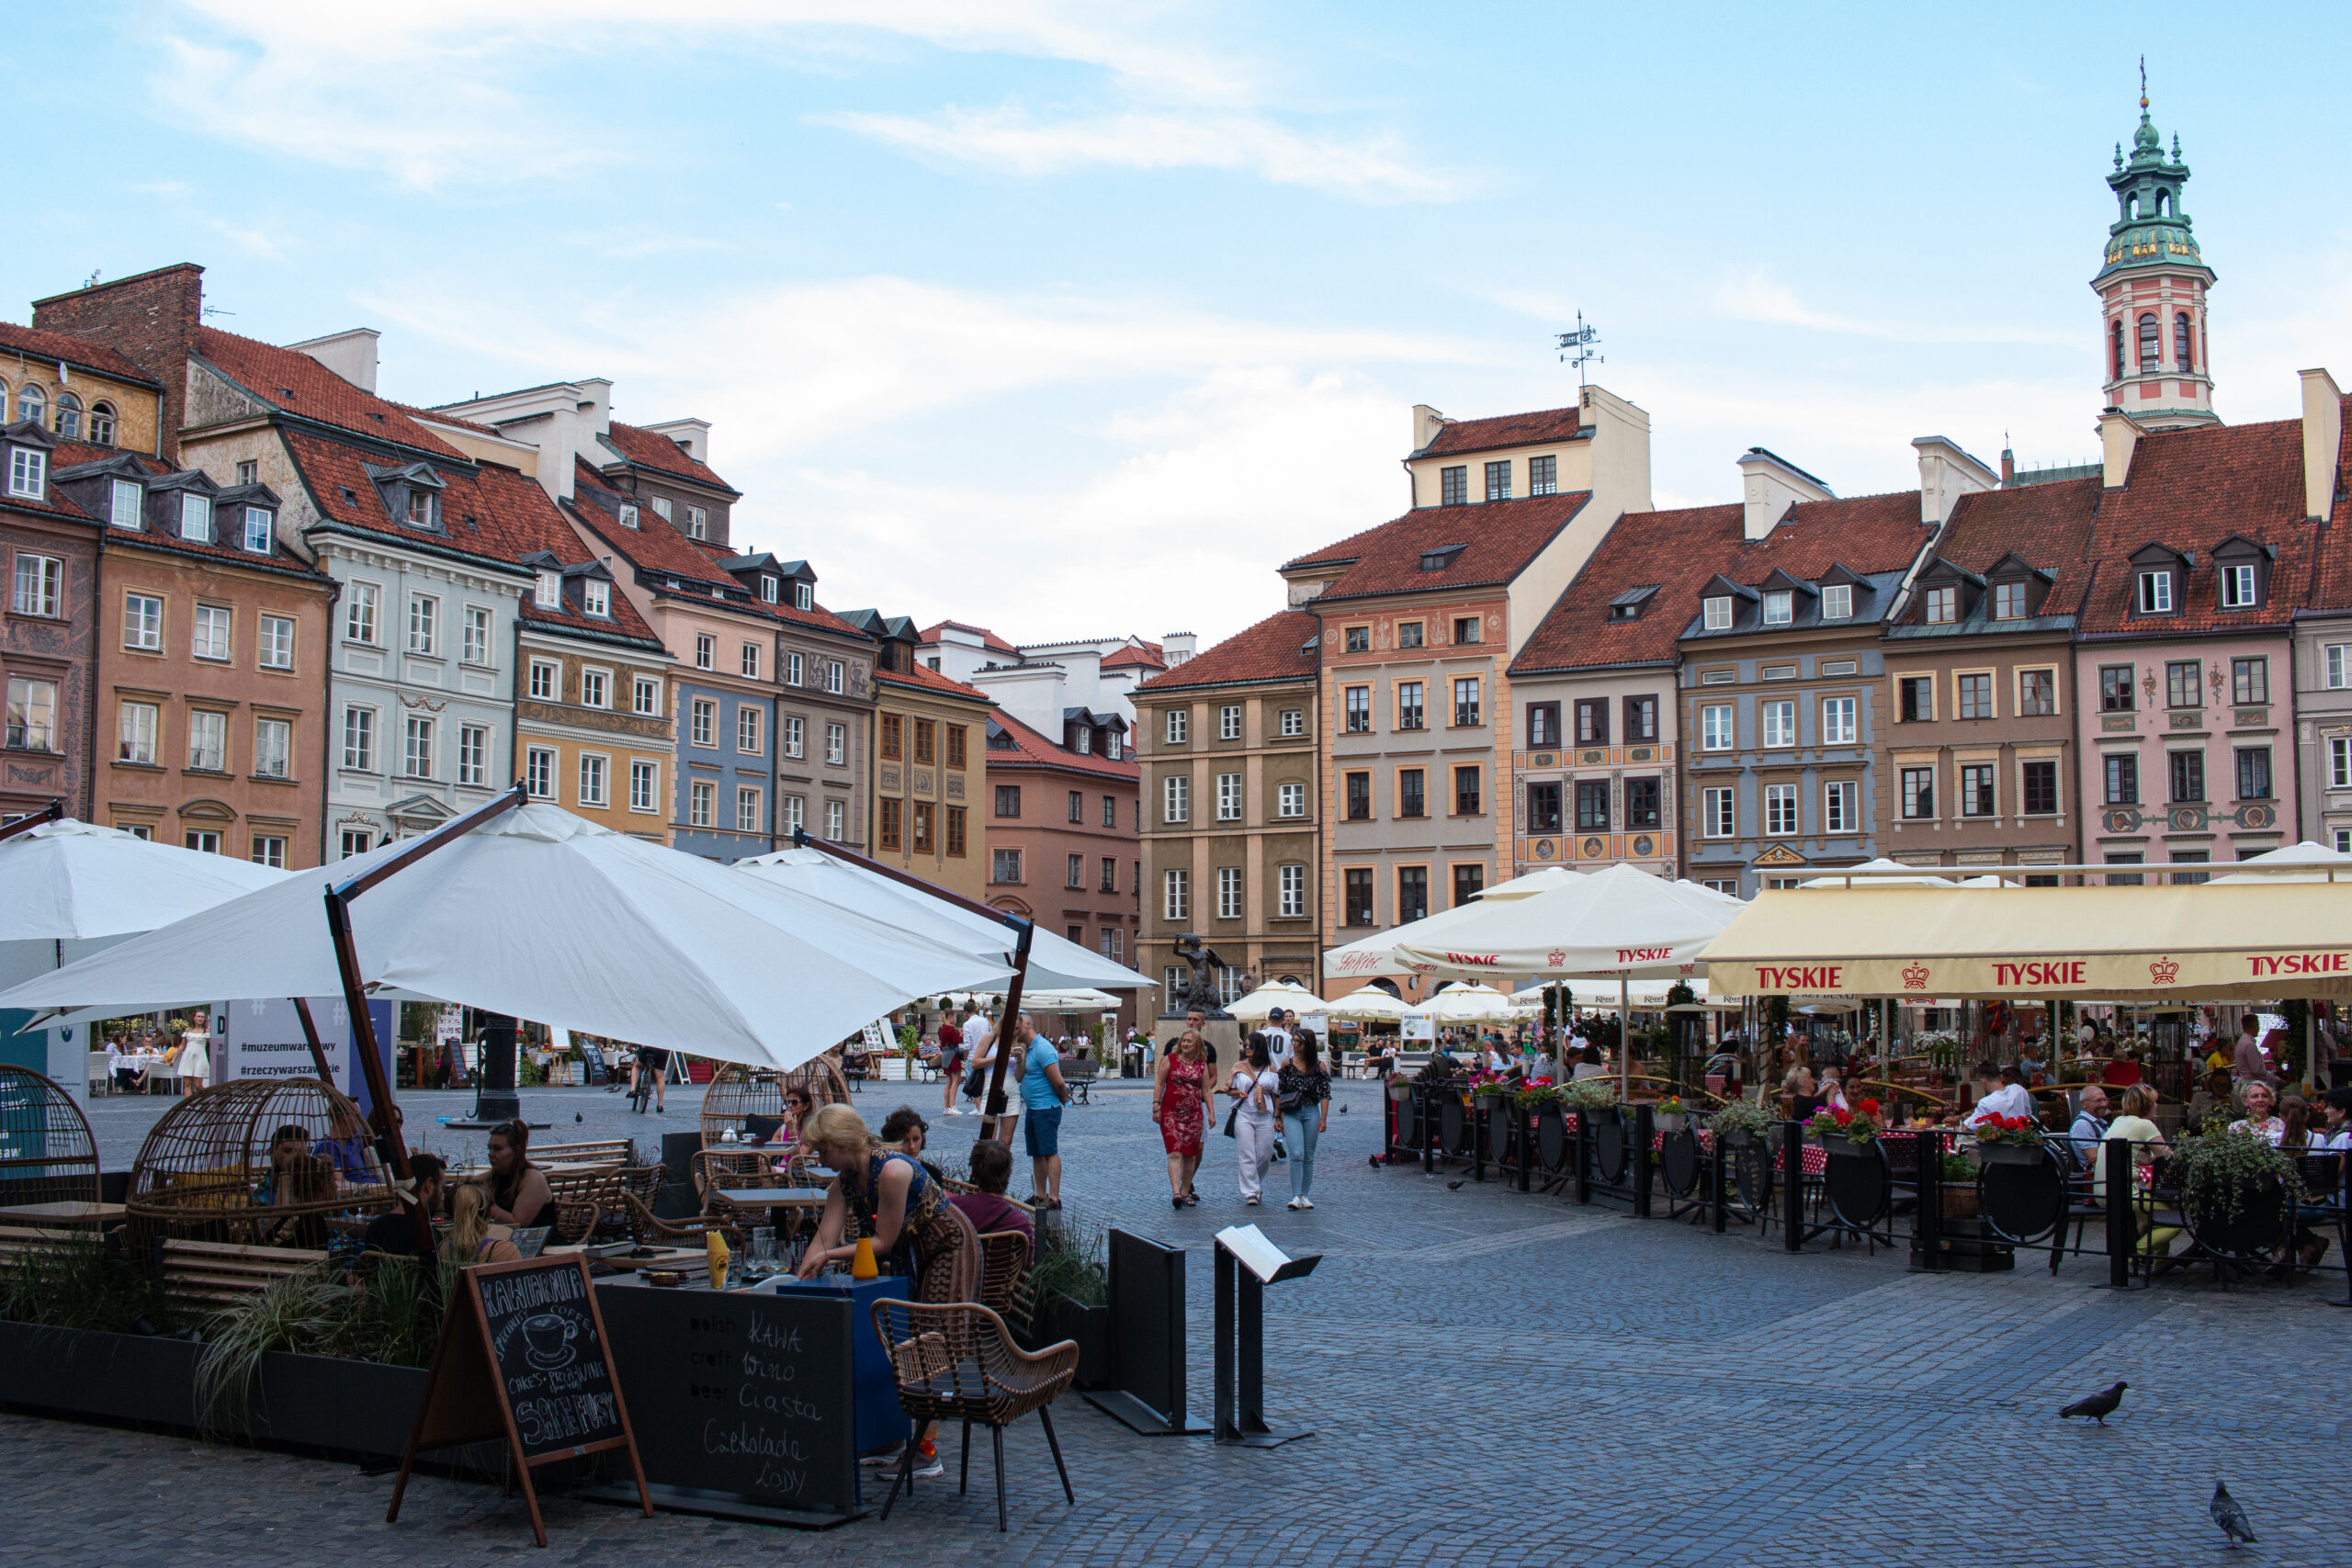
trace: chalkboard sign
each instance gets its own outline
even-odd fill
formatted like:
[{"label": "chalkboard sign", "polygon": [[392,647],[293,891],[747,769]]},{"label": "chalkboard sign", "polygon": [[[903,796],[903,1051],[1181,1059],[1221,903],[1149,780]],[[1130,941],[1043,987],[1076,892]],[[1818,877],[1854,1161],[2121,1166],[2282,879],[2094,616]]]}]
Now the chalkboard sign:
[{"label": "chalkboard sign", "polygon": [[584,1258],[575,1255],[464,1268],[452,1311],[446,1320],[388,1511],[388,1522],[396,1519],[414,1457],[420,1450],[503,1438],[511,1445],[538,1545],[548,1541],[530,1471],[534,1465],[616,1449],[628,1450],[645,1514],[652,1511],[605,1329]]}]

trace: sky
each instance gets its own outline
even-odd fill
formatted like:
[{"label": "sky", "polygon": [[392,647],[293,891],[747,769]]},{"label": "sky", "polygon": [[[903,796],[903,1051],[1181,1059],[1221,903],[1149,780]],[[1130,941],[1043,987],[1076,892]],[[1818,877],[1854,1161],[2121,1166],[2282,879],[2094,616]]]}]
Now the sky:
[{"label": "sky", "polygon": [[315,0],[97,0],[11,17],[19,190],[0,262],[0,317],[27,321],[31,299],[183,260],[202,264],[212,325],[283,344],[360,325],[381,330],[379,391],[421,406],[560,378],[610,377],[620,419],[710,419],[714,466],[741,491],[735,541],[812,562],[826,605],[983,623],[1015,641],[1193,631],[1205,646],[1282,607],[1280,561],[1402,512],[1413,403],[1463,419],[1567,403],[1577,381],[1553,342],[1581,312],[1601,333],[1590,378],[1649,412],[1657,506],[1737,499],[1736,456],[1760,444],[1853,495],[1917,486],[1913,436],[1945,434],[1989,462],[2072,463],[2096,457],[2100,326],[2090,278],[2115,211],[2102,179],[2135,125],[2143,52],[2155,123],[2193,170],[2184,203],[2210,265],[2216,408],[2232,423],[2294,416],[2299,368],[2324,364],[2352,386],[2352,206],[2340,199],[2340,63],[2352,45],[2352,6],[1624,6],[811,0],[567,0],[319,6]]}]

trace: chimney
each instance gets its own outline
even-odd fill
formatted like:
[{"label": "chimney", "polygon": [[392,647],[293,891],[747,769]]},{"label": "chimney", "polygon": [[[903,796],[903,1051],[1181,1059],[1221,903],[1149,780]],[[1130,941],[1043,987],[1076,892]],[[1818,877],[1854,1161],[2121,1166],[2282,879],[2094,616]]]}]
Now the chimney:
[{"label": "chimney", "polygon": [[1170,668],[1193,657],[1197,648],[1197,636],[1192,632],[1166,633],[1160,640],[1162,656]]},{"label": "chimney", "polygon": [[2127,483],[2132,458],[2138,440],[2143,433],[2139,425],[2127,414],[2111,407],[2101,413],[2098,426],[2102,441],[2104,475],[2103,483],[2109,490],[2121,488]]},{"label": "chimney", "polygon": [[2000,481],[1994,472],[1947,437],[1932,435],[1914,439],[1920,477],[1921,522],[1926,526],[1936,526],[1948,520],[1959,498],[1965,493],[1993,490]]},{"label": "chimney", "polygon": [[608,431],[612,383],[608,378],[590,378],[572,382],[560,382],[443,405],[432,411],[490,426],[505,438],[537,447],[536,479],[553,500],[570,500],[574,494],[575,456],[584,457],[591,468],[601,468],[611,456],[597,439]]},{"label": "chimney", "polygon": [[1763,448],[1754,446],[1737,461],[1743,477],[1744,537],[1751,541],[1765,538],[1792,506],[1800,502],[1835,499],[1834,493],[1822,480]]},{"label": "chimney", "polygon": [[695,418],[683,418],[644,426],[648,431],[672,440],[695,461],[708,466],[710,462],[709,448],[710,422]]},{"label": "chimney", "polygon": [[2324,521],[2332,512],[2342,445],[2342,394],[2329,372],[2323,367],[2300,371],[2302,394],[2302,448],[2306,517]]},{"label": "chimney", "polygon": [[179,431],[185,423],[188,357],[194,353],[202,308],[201,266],[179,264],[152,272],[97,284],[33,302],[32,327],[101,343],[126,355],[164,386],[157,455],[176,462]]},{"label": "chimney", "polygon": [[2015,484],[2015,460],[2013,452],[2006,444],[2001,455],[2000,482],[2003,488],[2009,488]]},{"label": "chimney", "polygon": [[379,332],[375,329],[356,328],[284,346],[309,355],[345,381],[372,395],[377,389]]},{"label": "chimney", "polygon": [[1427,405],[1415,405],[1412,411],[1412,451],[1418,452],[1427,447],[1436,437],[1439,432],[1451,422],[1438,411]]}]

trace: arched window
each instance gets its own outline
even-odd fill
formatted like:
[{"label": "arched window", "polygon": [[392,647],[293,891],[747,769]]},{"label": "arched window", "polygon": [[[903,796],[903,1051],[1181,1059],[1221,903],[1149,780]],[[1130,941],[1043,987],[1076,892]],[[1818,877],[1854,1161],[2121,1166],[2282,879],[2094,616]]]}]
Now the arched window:
[{"label": "arched window", "polygon": [[2154,312],[2141,314],[2139,321],[2139,366],[2142,370],[2162,369],[2162,348],[2159,319]]},{"label": "arched window", "polygon": [[2120,380],[2124,377],[2126,370],[2124,324],[2120,317],[2111,321],[2111,360],[2112,364],[2111,379]]},{"label": "arched window", "polygon": [[47,406],[46,393],[38,385],[28,382],[20,387],[17,398],[17,420],[30,421],[36,423],[45,423]]},{"label": "arched window", "polygon": [[2194,368],[2192,329],[2188,313],[2185,312],[2177,313],[2175,326],[2175,346],[2177,367],[2180,373],[2190,373]]},{"label": "arched window", "polygon": [[95,445],[110,446],[115,444],[116,412],[107,401],[100,400],[93,403],[90,411],[88,440]]},{"label": "arched window", "polygon": [[2170,192],[2160,190],[2157,194],[2155,203],[2155,214],[2159,219],[2168,215]]},{"label": "arched window", "polygon": [[80,440],[83,419],[83,409],[80,400],[72,393],[61,390],[57,400],[54,420],[54,432],[62,439]]}]

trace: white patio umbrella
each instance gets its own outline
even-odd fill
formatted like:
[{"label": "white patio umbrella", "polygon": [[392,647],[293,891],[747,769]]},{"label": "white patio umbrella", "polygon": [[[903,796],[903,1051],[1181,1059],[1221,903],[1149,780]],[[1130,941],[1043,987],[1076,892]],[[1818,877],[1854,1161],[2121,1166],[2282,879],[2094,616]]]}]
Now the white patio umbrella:
[{"label": "white patio umbrella", "polygon": [[1328,1013],[1333,1020],[1361,1021],[1398,1021],[1412,1014],[1408,1005],[1379,987],[1366,986],[1331,1000],[1327,1007]]},{"label": "white patio umbrella", "polygon": [[[1001,980],[1009,966],[790,893],[693,856],[616,832],[548,805],[523,805],[452,839],[350,902],[361,982],[706,1056],[785,1069],[797,1066],[916,996]],[[0,1007],[58,1008],[337,995],[343,986],[322,902],[324,889],[416,849],[400,840],[328,868],[299,874],[0,994]]]},{"label": "white patio umbrella", "polygon": [[1477,1023],[1501,1021],[1510,1018],[1514,1010],[1511,997],[1483,984],[1454,986],[1408,1010],[1412,1015],[1425,1017],[1439,1024]]},{"label": "white patio umbrella", "polygon": [[282,871],[221,856],[154,843],[120,830],[67,818],[38,827],[0,843],[0,942],[74,941],[124,936],[153,930],[284,879]]},{"label": "white patio umbrella", "polygon": [[1325,1009],[1325,1003],[1311,991],[1293,982],[1277,980],[1270,982],[1228,1005],[1227,1010],[1237,1020],[1247,1022],[1263,1022],[1273,1008],[1280,1007],[1290,1012],[1317,1011]]},{"label": "white patio umbrella", "polygon": [[1415,939],[1433,939],[1491,905],[1519,901],[1582,880],[1584,874],[1561,867],[1546,867],[1487,888],[1468,903],[1326,952],[1322,972],[1326,978],[1408,975],[1417,971],[1397,956],[1396,943],[1409,933]]},{"label": "white patio umbrella", "polygon": [[2352,881],[2352,856],[2307,840],[2295,844],[2245,858],[2243,869],[2213,879],[2216,884]]},{"label": "white patio umbrella", "polygon": [[[1093,987],[1023,989],[1023,1010],[1033,1012],[1077,1012],[1091,1010],[1114,1010],[1122,1005],[1122,998]],[[978,1000],[993,1005],[1001,1004],[1008,993],[1004,988],[975,992]]]}]

